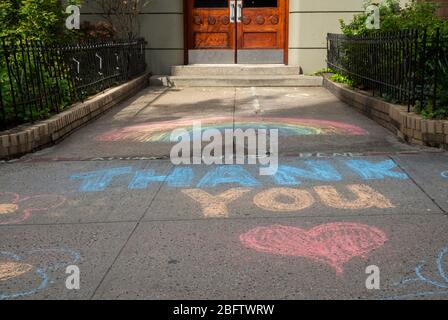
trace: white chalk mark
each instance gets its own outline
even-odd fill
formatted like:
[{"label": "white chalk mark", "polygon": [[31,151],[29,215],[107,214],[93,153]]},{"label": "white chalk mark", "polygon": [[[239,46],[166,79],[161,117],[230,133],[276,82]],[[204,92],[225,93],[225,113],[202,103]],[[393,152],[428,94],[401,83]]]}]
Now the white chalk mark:
[{"label": "white chalk mark", "polygon": [[253,105],[255,113],[258,114],[261,112],[260,103],[258,99],[255,87],[251,87],[251,92],[254,99],[253,101]]}]

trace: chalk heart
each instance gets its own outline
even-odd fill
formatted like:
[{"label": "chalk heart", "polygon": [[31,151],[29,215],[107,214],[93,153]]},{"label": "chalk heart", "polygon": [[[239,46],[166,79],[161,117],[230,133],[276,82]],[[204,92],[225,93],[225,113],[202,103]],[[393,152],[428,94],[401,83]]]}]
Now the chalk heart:
[{"label": "chalk heart", "polygon": [[366,225],[354,223],[332,223],[328,224],[320,225],[308,230],[290,226],[276,225],[255,228],[240,236],[241,242],[248,248],[261,252],[286,256],[302,257],[310,259],[314,261],[327,264],[335,269],[338,275],[343,274],[343,265],[355,257],[366,257],[368,253],[382,246],[387,240],[385,233],[379,229]]},{"label": "chalk heart", "polygon": [[18,206],[16,204],[4,203],[0,203],[0,215],[9,214],[14,212],[18,210]]},{"label": "chalk heart", "polygon": [[6,281],[10,279],[15,278],[32,270],[34,266],[27,264],[15,262],[6,262],[4,263],[0,263],[0,281]]}]

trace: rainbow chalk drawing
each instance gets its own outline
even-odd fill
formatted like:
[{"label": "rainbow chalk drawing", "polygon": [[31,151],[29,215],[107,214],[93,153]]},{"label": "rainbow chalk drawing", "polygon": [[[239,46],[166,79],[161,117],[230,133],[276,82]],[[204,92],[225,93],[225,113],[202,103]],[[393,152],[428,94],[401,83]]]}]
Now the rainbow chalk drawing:
[{"label": "rainbow chalk drawing", "polygon": [[[64,274],[64,267],[75,264],[79,262],[81,258],[79,252],[66,248],[52,248],[50,249],[41,249],[31,250],[21,254],[13,253],[15,252],[0,251],[0,300],[8,300],[26,297],[33,295],[46,288],[49,284],[53,282],[52,272],[58,271],[58,273]],[[13,288],[23,288],[22,283],[27,288],[17,291]]]},{"label": "rainbow chalk drawing", "polygon": [[420,297],[439,296],[448,295],[448,275],[444,267],[448,264],[448,247],[444,247],[439,253],[435,260],[436,269],[440,278],[439,280],[429,278],[429,277],[423,274],[423,269],[425,265],[425,262],[421,262],[415,269],[415,277],[402,279],[399,283],[396,284],[397,287],[404,287],[413,283],[417,283],[426,285],[432,287],[432,290],[424,291],[419,291],[414,293],[402,295],[394,296],[386,298],[388,300],[413,299]]},{"label": "rainbow chalk drawing", "polygon": [[184,129],[192,135],[194,121],[200,122],[202,127],[202,132],[209,129],[216,129],[220,130],[231,129],[279,129],[279,135],[283,137],[317,135],[352,135],[357,136],[369,134],[360,127],[341,122],[311,119],[305,119],[274,117],[264,117],[263,119],[252,117],[238,117],[234,119],[233,117],[209,117],[200,119],[188,120],[179,120],[148,123],[126,127],[119,129],[113,130],[97,137],[96,140],[108,142],[117,141],[130,141],[146,143],[149,142],[170,142],[171,132],[176,129]]},{"label": "rainbow chalk drawing", "polygon": [[240,236],[240,240],[245,247],[260,252],[283,256],[288,256],[308,258],[313,261],[327,264],[335,269],[338,275],[342,275],[344,271],[343,265],[355,257],[366,257],[368,253],[381,247],[387,240],[386,234],[378,228],[356,223],[332,223],[328,224],[320,225],[308,230],[290,226],[276,225],[255,228]]},{"label": "rainbow chalk drawing", "polygon": [[29,219],[32,214],[38,212],[45,212],[59,207],[65,203],[66,199],[59,195],[41,195],[22,197],[18,193],[4,192],[0,192],[0,225],[18,224]]}]

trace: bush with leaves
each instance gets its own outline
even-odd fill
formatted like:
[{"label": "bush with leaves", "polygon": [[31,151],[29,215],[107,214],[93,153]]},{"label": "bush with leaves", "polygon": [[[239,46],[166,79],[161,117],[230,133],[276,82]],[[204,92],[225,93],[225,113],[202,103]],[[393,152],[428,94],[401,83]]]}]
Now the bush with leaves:
[{"label": "bush with leaves", "polygon": [[[74,31],[70,31],[65,28],[65,20],[68,15],[65,13],[65,9],[62,5],[60,0],[0,0],[0,24],[2,27],[0,30],[0,37],[6,37],[9,39],[17,39],[19,38],[31,40],[40,40],[46,43],[52,43],[67,39],[74,35]],[[66,4],[79,4],[80,0],[68,0]]]},{"label": "bush with leaves", "polygon": [[[340,23],[342,32],[349,37],[358,36],[366,36],[380,33],[395,33],[410,30],[426,30],[427,39],[433,39],[438,31],[440,35],[440,41],[437,45],[441,47],[440,54],[429,57],[423,53],[419,44],[420,49],[417,53],[418,58],[424,65],[417,68],[417,77],[420,81],[421,85],[417,88],[419,92],[423,92],[425,96],[430,97],[435,91],[437,97],[435,106],[433,98],[425,101],[416,100],[415,110],[428,118],[448,118],[448,20],[436,16],[437,4],[413,0],[401,8],[399,0],[386,0],[379,5],[380,15],[380,30],[368,29],[366,23],[368,17],[366,13],[358,14],[348,23],[341,19]],[[351,66],[355,65],[366,75],[374,66],[370,65],[363,66],[359,61],[356,46],[349,43],[342,48],[346,65]],[[434,51],[436,44],[427,41],[427,51]],[[373,0],[364,0],[364,9],[373,4]],[[390,54],[400,58],[401,54],[390,48]],[[434,73],[435,69],[438,75],[437,84],[431,78]],[[403,64],[405,62],[398,59],[394,62]],[[352,78],[354,86],[360,86]],[[377,66],[376,70],[382,70],[381,66]],[[422,43],[423,39],[421,36],[418,41]],[[350,79],[350,75],[347,73],[346,77]],[[388,99],[387,94],[383,97]],[[382,60],[376,63],[381,64]]]},{"label": "bush with leaves", "polygon": [[[18,123],[26,122],[32,119],[37,120],[47,117],[51,114],[51,110],[46,106],[27,105],[26,108],[19,108],[15,110],[12,91],[27,97],[37,98],[32,86],[22,86],[27,81],[42,81],[51,93],[57,90],[61,93],[61,109],[71,102],[67,80],[56,81],[54,74],[44,62],[39,68],[33,59],[29,59],[19,51],[15,53],[3,51],[11,46],[25,45],[25,41],[31,44],[43,43],[47,46],[53,45],[73,39],[75,32],[65,28],[65,20],[67,16],[60,0],[0,0],[0,92],[3,104],[2,117],[7,123],[0,126],[9,127]],[[47,52],[48,58],[54,58],[58,54],[56,50]],[[70,0],[63,3],[68,4],[79,4],[80,0]],[[43,63],[45,58],[41,52],[36,54]],[[64,66],[58,65],[59,70],[68,72]],[[10,63],[10,68],[8,73],[7,58]],[[15,68],[11,67],[12,62]],[[39,69],[43,70],[40,74]]]},{"label": "bush with leaves", "polygon": [[[412,0],[402,8],[399,0],[386,0],[379,4],[380,16],[380,32],[391,32],[415,29],[426,29],[429,34],[434,34],[437,29],[440,29],[442,34],[448,34],[448,21],[436,15],[437,4],[429,2],[423,2]],[[368,29],[366,25],[366,21],[369,16],[365,13],[356,15],[348,24],[342,19],[340,19],[341,31],[348,36],[357,35],[366,35],[379,31],[372,29]],[[373,4],[373,0],[365,0],[363,5],[364,9]]]}]

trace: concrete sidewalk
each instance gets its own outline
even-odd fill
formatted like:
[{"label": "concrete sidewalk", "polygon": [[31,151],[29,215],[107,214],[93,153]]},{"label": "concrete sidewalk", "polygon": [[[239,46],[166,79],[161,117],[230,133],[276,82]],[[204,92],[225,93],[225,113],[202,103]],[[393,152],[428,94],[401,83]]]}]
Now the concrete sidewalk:
[{"label": "concrete sidewalk", "polygon": [[[448,296],[448,233],[448,153],[403,144],[391,133],[336,99],[323,88],[194,88],[173,90],[148,88],[56,146],[46,149],[15,162],[0,164],[0,299],[379,299],[413,298],[444,299]],[[245,122],[260,128],[280,128],[280,176],[259,176],[258,165],[229,166],[173,166],[168,158],[172,145],[166,138],[173,128],[188,126],[198,119],[214,128],[243,127]],[[77,265],[81,272],[81,290],[68,290],[65,286],[67,265]],[[379,290],[366,290],[366,266],[379,266],[381,285]]]}]

